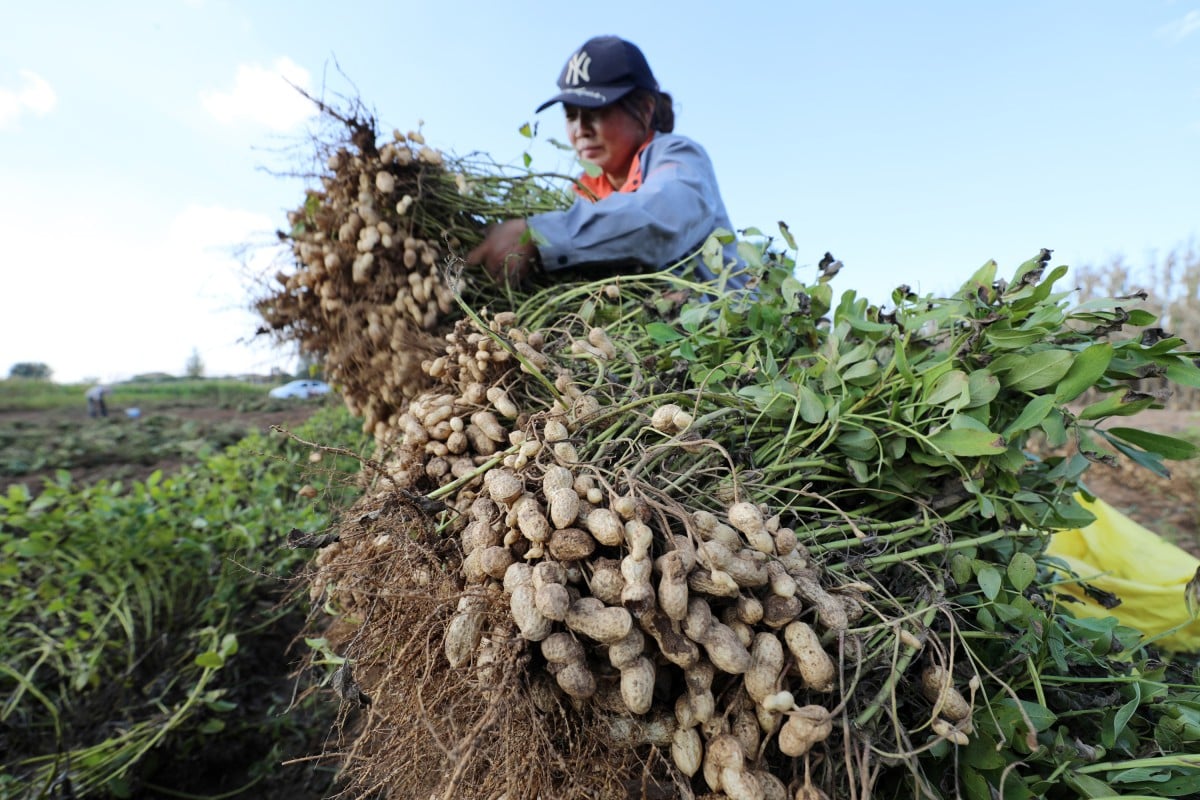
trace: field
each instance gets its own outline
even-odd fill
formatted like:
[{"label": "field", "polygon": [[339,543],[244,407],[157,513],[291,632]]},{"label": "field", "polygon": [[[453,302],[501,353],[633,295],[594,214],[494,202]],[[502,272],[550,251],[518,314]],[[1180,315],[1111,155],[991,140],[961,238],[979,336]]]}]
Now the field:
[{"label": "field", "polygon": [[[290,429],[308,419],[317,408],[341,402],[335,398],[323,401],[271,400],[266,395],[267,387],[209,381],[194,387],[118,386],[107,418],[89,419],[80,391],[65,391],[55,386],[49,395],[0,392],[0,493],[18,481],[33,488],[65,469],[75,484],[87,485],[100,480],[142,480],[156,470],[169,471],[236,442],[253,431],[265,432],[275,425]],[[1171,478],[1161,478],[1123,459],[1117,468],[1095,463],[1085,478],[1090,490],[1134,519],[1191,552],[1200,555],[1200,463],[1170,463]],[[1126,422],[1131,426],[1195,441],[1200,439],[1200,410],[1172,408],[1143,411]],[[127,417],[124,410],[137,407],[141,414],[136,420]]]},{"label": "field", "polygon": [[[103,479],[127,481],[143,479],[156,470],[169,472],[204,455],[233,444],[254,431],[264,432],[276,424],[289,429],[309,418],[317,408],[340,401],[273,400],[267,397],[268,386],[220,381],[175,382],[166,384],[122,384],[113,388],[107,417],[89,419],[81,388],[9,380],[0,383],[0,493],[13,483],[26,483],[32,490],[61,470],[69,471],[73,483],[87,485]],[[137,419],[126,415],[129,409],[137,409]]]},{"label": "field", "polygon": [[[296,698],[298,653],[296,637],[304,621],[304,606],[288,599],[309,553],[289,546],[289,530],[325,530],[333,512],[354,502],[356,460],[342,456],[320,458],[310,445],[269,430],[277,425],[311,441],[359,452],[365,448],[360,423],[348,416],[339,400],[277,401],[266,398],[268,387],[205,381],[165,388],[116,387],[107,418],[90,418],[77,399],[83,393],[46,383],[39,387],[0,382],[0,631],[0,697],[0,797],[46,796],[33,790],[54,781],[65,750],[74,770],[66,796],[83,796],[102,785],[116,797],[144,791],[221,793],[292,798],[323,796],[332,771],[312,762],[280,771],[280,761],[317,752],[336,707],[318,697]],[[153,747],[157,754],[124,771]]]},{"label": "field", "polygon": [[[290,429],[304,421],[318,408],[340,401],[279,401],[266,399],[266,388],[255,386],[253,392],[235,397],[165,395],[156,399],[129,395],[140,402],[141,418],[127,419],[120,391],[106,419],[89,419],[83,404],[6,408],[0,398],[0,493],[13,483],[24,482],[32,488],[66,468],[75,483],[85,485],[101,479],[139,480],[159,469],[169,471],[206,453],[234,443],[252,431],[266,431],[274,424]],[[1090,490],[1137,521],[1200,556],[1200,463],[1170,463],[1171,477],[1165,480],[1125,460],[1117,467],[1095,464],[1085,478]],[[1163,409],[1145,411],[1127,421],[1129,425],[1194,441],[1200,439],[1200,410]]]},{"label": "field", "polygon": [[[273,425],[295,430],[320,411],[340,406],[339,398],[315,401],[274,401],[266,398],[266,386],[232,387],[212,383],[157,392],[131,387],[115,393],[108,418],[89,418],[75,391],[40,396],[0,393],[0,494],[21,483],[36,494],[47,480],[80,488],[115,479],[127,486],[161,470],[165,475],[184,470],[252,434],[267,432]],[[272,753],[254,753],[254,757],[276,764],[319,752],[332,723],[328,704],[282,723],[255,722],[276,717],[279,702],[295,687],[286,674],[296,654],[287,639],[296,632],[298,618],[254,636],[235,618],[229,629],[241,642],[243,666],[227,668],[230,680],[257,681],[243,684],[250,693],[231,692],[241,710],[227,716],[221,737],[239,735],[274,741]],[[1170,478],[1160,478],[1139,467],[1094,465],[1085,476],[1089,489],[1118,509],[1191,552],[1200,555],[1200,463],[1172,461]],[[266,774],[252,772],[251,764],[221,761],[228,749],[210,734],[185,740],[188,769],[173,776],[180,782],[158,788],[189,792],[201,787],[197,776],[229,771],[220,782],[201,786],[207,793],[236,792],[236,786],[250,786],[254,796],[303,798],[325,796],[331,774],[326,767],[302,773],[295,767]],[[1189,410],[1151,410],[1123,420],[1123,424],[1195,441],[1200,437],[1200,412]],[[256,493],[280,497],[287,510],[304,478],[294,464],[280,475],[250,478],[244,502],[263,509],[263,501],[250,496]],[[256,593],[247,608],[262,609],[263,595]],[[250,461],[266,461],[256,444]],[[138,417],[126,416],[125,409],[137,406]],[[208,739],[217,749],[195,743]],[[301,448],[301,464],[308,448]],[[344,444],[321,439],[322,444]],[[74,734],[87,739],[85,730]]]}]

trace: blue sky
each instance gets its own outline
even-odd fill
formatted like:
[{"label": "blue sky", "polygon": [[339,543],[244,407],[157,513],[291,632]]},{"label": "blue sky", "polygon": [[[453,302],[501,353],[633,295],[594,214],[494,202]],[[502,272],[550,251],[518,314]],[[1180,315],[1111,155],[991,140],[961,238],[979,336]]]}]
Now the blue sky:
[{"label": "blue sky", "polygon": [[[303,183],[277,175],[301,165],[311,110],[284,78],[316,94],[358,96],[378,115],[384,130],[422,127],[430,145],[459,154],[482,150],[501,162],[517,162],[528,144],[517,132],[525,121],[540,121],[540,137],[562,136],[560,112],[531,113],[553,88],[566,56],[591,35],[614,32],[638,43],[677,105],[677,131],[701,142],[712,156],[734,226],[771,230],[785,220],[798,240],[802,278],[827,250],[846,264],[834,285],[882,301],[901,282],[923,292],[951,290],[989,258],[1008,272],[1046,246],[1059,264],[1100,264],[1119,256],[1140,267],[1200,236],[1200,0],[1012,0],[1008,2],[606,2],[600,5],[521,2],[345,2],[186,0],[5,2],[0,52],[0,375],[18,361],[45,361],[60,381],[115,380],[151,370],[180,374],[194,348],[213,375],[291,367],[291,354],[247,343],[255,327],[248,274],[275,272],[269,236],[303,197]],[[548,170],[570,168],[549,146],[538,146],[533,164]]]}]

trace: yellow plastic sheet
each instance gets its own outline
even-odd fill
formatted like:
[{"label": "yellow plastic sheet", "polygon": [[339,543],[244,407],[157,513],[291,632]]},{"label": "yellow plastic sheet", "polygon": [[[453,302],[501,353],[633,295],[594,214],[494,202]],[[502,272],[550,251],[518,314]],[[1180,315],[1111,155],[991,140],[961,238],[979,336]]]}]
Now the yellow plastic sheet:
[{"label": "yellow plastic sheet", "polygon": [[1121,604],[1109,610],[1087,596],[1077,584],[1065,583],[1057,587],[1083,602],[1064,604],[1078,617],[1116,617],[1120,623],[1138,629],[1151,638],[1182,625],[1178,630],[1157,640],[1158,646],[1177,651],[1200,651],[1200,620],[1192,618],[1187,597],[1189,582],[1196,578],[1200,561],[1114,509],[1102,500],[1089,501],[1077,495],[1078,502],[1095,515],[1096,520],[1086,528],[1060,531],[1052,535],[1047,554],[1063,559],[1081,580],[1120,599]]}]

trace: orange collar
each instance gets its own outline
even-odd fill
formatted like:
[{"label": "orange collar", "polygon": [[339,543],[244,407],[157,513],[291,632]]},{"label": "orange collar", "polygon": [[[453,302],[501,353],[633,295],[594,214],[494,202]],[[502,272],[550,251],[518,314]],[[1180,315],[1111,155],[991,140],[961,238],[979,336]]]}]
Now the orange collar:
[{"label": "orange collar", "polygon": [[602,199],[616,193],[628,193],[636,191],[641,186],[643,178],[641,167],[640,158],[643,152],[652,140],[654,135],[653,131],[648,139],[639,147],[632,160],[627,178],[620,189],[615,189],[607,177],[603,172],[594,177],[586,174],[580,176],[575,191],[582,197],[590,201]]}]

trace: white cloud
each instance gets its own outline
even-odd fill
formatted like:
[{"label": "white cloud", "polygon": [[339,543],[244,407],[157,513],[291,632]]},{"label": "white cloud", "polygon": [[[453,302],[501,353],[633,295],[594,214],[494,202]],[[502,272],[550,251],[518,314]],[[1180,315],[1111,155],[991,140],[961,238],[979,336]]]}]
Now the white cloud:
[{"label": "white cloud", "polygon": [[1200,11],[1194,10],[1189,12],[1183,17],[1173,21],[1161,27],[1158,32],[1162,36],[1169,39],[1173,42],[1178,42],[1190,35],[1200,30]]},{"label": "white cloud", "polygon": [[[254,211],[208,206],[188,206],[168,218],[133,203],[106,211],[102,202],[80,202],[89,212],[62,218],[47,214],[42,203],[27,207],[20,199],[0,197],[0,218],[23,234],[12,238],[14,263],[38,263],[38,270],[19,270],[6,277],[4,296],[23,300],[0,303],[0,375],[19,361],[41,361],[51,366],[56,380],[73,383],[89,377],[115,382],[146,371],[181,374],[193,347],[200,354],[209,376],[261,372],[293,362],[292,352],[276,350],[264,337],[252,337],[261,320],[249,309],[253,296],[250,275],[266,273],[272,252],[267,248],[239,254],[239,244],[270,243],[271,217]],[[62,237],[63,228],[74,235]]]},{"label": "white cloud", "polygon": [[0,86],[0,129],[7,128],[26,112],[39,116],[45,116],[57,105],[57,96],[50,84],[34,72],[27,70],[19,70],[18,75],[21,80],[19,88],[13,89]]},{"label": "white cloud", "polygon": [[227,91],[212,90],[201,92],[201,101],[205,109],[223,124],[231,124],[241,120],[248,120],[277,131],[287,131],[316,113],[315,106],[292,87],[308,90],[310,77],[308,71],[286,57],[280,57],[270,68],[255,64],[239,66],[235,75],[233,88]]},{"label": "white cloud", "polygon": [[260,213],[217,206],[189,206],[173,219],[168,232],[169,244],[197,252],[232,247],[247,242],[253,235],[269,232],[274,228],[271,219]]}]

